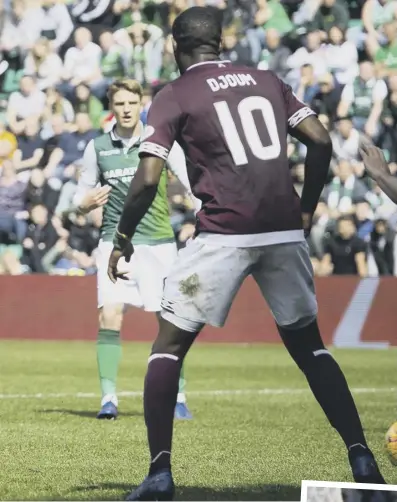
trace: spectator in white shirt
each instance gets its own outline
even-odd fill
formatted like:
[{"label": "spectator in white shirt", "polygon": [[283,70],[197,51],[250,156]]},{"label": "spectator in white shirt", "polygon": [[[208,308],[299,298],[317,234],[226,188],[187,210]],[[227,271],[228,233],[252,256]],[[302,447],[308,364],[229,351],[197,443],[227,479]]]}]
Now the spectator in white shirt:
[{"label": "spectator in white shirt", "polygon": [[325,56],[328,70],[333,73],[339,83],[343,85],[352,83],[354,79],[358,74],[359,70],[358,63],[358,52],[356,47],[353,42],[347,41],[346,42],[344,34],[340,28],[335,26],[330,29],[328,36],[329,40],[325,48]]},{"label": "spectator in white shirt", "polygon": [[40,36],[40,32],[37,32],[41,22],[41,9],[38,7],[27,8],[22,0],[14,0],[12,4],[12,8],[11,12],[5,13],[4,23],[0,32],[0,46],[3,51],[9,52],[15,49],[25,52],[31,48]]},{"label": "spectator in white shirt", "polygon": [[35,75],[38,89],[45,91],[47,88],[52,87],[60,82],[63,68],[63,64],[61,59],[57,54],[53,52],[50,41],[45,38],[41,38],[36,43],[25,59],[25,73],[29,75]]},{"label": "spectator in white shirt", "polygon": [[58,52],[71,36],[74,28],[72,20],[66,5],[58,0],[42,0],[41,3],[42,7],[41,12],[41,17],[39,29],[39,37],[43,36],[49,39],[53,48]]},{"label": "spectator in white shirt", "polygon": [[37,88],[35,78],[29,75],[22,76],[20,83],[20,91],[18,91],[11,93],[8,103],[7,114],[7,122],[10,129],[14,134],[18,135],[22,133],[25,128],[25,119],[33,116],[40,120],[45,108],[46,95]]},{"label": "spectator in white shirt", "polygon": [[336,125],[335,129],[330,133],[333,146],[333,156],[338,163],[342,160],[346,160],[354,164],[360,162],[361,158],[359,153],[359,149],[363,142],[367,143],[370,141],[360,132],[354,128],[351,117],[347,116],[338,119],[335,124]]},{"label": "spectator in white shirt", "polygon": [[74,36],[75,42],[75,46],[68,49],[65,56],[64,72],[63,76],[64,82],[60,87],[61,93],[69,97],[73,97],[74,93],[74,89],[79,83],[84,83],[90,86],[96,83],[100,80],[100,70],[101,48],[96,44],[92,42],[92,35],[88,29],[81,27],[76,30]]},{"label": "spectator in white shirt", "polygon": [[314,31],[307,34],[305,46],[303,46],[296,50],[287,60],[287,66],[292,70],[288,76],[288,81],[291,82],[294,88],[299,81],[300,77],[300,68],[304,65],[311,65],[314,70],[315,76],[319,77],[327,73],[327,66],[325,56],[325,48],[321,41],[320,32]]}]

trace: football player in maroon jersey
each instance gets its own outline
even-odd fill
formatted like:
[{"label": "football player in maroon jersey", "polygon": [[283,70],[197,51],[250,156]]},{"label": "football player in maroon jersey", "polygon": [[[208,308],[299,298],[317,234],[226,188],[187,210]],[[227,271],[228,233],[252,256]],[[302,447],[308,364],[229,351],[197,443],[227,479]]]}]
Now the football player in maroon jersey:
[{"label": "football player in maroon jersey", "polygon": [[[296,98],[290,88],[269,71],[261,71],[220,60],[221,23],[216,11],[208,7],[194,7],[181,13],[173,25],[174,50],[181,77],[164,87],[156,96],[149,111],[146,132],[140,147],[140,165],[131,185],[116,234],[108,271],[111,280],[116,281],[119,276],[116,264],[122,255],[128,260],[133,251],[130,239],[155,196],[160,175],[174,140],[183,147],[187,161],[189,179],[194,195],[203,202],[197,221],[195,238],[181,251],[165,283],[160,331],[150,354],[144,390],[144,406],[151,458],[149,475],[137,489],[129,495],[128,500],[171,500],[175,493],[171,471],[171,452],[173,417],[181,365],[191,345],[205,324],[223,326],[235,295],[246,277],[252,274],[272,312],[282,340],[291,356],[304,374],[315,397],[346,445],[354,479],[358,482],[384,483],[372,453],[368,448],[356,407],[341,369],[322,341],[317,322],[317,303],[314,288],[313,271],[305,238],[310,232],[312,218],[326,179],[332,152],[330,137],[312,110]],[[304,188],[300,199],[293,187],[287,156],[287,133],[303,142],[307,147]]]}]

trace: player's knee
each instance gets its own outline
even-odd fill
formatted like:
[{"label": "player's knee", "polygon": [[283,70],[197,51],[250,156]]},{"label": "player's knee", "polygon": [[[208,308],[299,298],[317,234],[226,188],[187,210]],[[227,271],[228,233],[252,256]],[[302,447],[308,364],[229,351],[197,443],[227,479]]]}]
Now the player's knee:
[{"label": "player's knee", "polygon": [[309,325],[315,321],[317,316],[314,313],[313,315],[305,316],[292,323],[287,323],[279,324],[283,329],[288,330],[295,330],[303,328]]},{"label": "player's knee", "polygon": [[198,333],[194,333],[182,330],[164,319],[160,319],[160,329],[159,334],[153,345],[151,354],[165,354],[178,357],[178,360],[183,360],[190,347],[194,341]]},{"label": "player's knee", "polygon": [[316,316],[302,317],[299,321],[283,326],[278,325],[279,331],[285,346],[299,368],[306,374],[321,365],[323,361],[323,357],[332,357],[331,353],[327,350],[323,343],[316,320]]},{"label": "player's knee", "polygon": [[99,311],[99,323],[100,329],[105,329],[117,331],[120,331],[121,329],[123,318],[123,305],[116,304],[114,305],[104,305]]}]

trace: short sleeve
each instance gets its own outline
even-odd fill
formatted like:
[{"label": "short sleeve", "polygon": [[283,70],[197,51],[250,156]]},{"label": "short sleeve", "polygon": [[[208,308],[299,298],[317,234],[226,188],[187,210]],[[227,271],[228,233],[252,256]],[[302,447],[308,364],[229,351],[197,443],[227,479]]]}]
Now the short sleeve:
[{"label": "short sleeve", "polygon": [[160,91],[155,97],[150,107],[147,118],[147,124],[139,150],[140,155],[144,154],[162,158],[166,160],[173,144],[177,136],[181,113],[179,106],[174,97],[173,92],[172,85],[169,84]]},{"label": "short sleeve", "polygon": [[384,80],[378,80],[375,85],[373,91],[373,100],[376,101],[382,101],[387,98],[388,93],[388,89],[386,84]]},{"label": "short sleeve", "polygon": [[303,120],[312,115],[316,115],[314,111],[308,106],[297,98],[293,92],[291,87],[287,84],[281,81],[283,94],[288,120],[288,125],[290,128],[294,128],[298,126]]},{"label": "short sleeve", "polygon": [[353,250],[354,254],[355,255],[361,253],[366,253],[367,249],[367,245],[365,241],[358,237],[357,237],[354,242]]},{"label": "short sleeve", "polygon": [[341,95],[341,101],[351,104],[354,100],[354,89],[353,85],[349,84],[347,84],[344,88]]}]

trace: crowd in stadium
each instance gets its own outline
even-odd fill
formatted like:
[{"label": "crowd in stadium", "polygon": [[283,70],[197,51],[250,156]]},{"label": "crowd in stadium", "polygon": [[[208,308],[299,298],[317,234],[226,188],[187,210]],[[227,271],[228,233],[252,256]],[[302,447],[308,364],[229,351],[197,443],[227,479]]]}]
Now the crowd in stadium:
[{"label": "crowd in stadium", "polygon": [[[0,274],[44,273],[81,275],[95,273],[95,255],[102,215],[97,210],[87,217],[74,214],[72,202],[86,145],[105,128],[111,119],[106,94],[109,83],[125,75],[137,79],[144,87],[145,105],[142,111],[143,123],[155,89],[178,76],[173,56],[170,27],[177,14],[192,5],[213,5],[214,15],[223,15],[224,39],[222,58],[237,63],[272,70],[293,88],[296,95],[314,109],[331,135],[334,153],[328,181],[317,209],[310,242],[313,264],[317,275],[356,274],[362,276],[397,275],[397,211],[395,206],[365,174],[359,151],[361,143],[371,141],[383,149],[393,172],[397,172],[397,0],[84,0],[2,0],[0,9]],[[194,213],[176,180],[170,179],[171,218],[180,246],[192,234]],[[300,194],[304,179],[304,146],[291,139],[288,153],[296,189]]]}]

